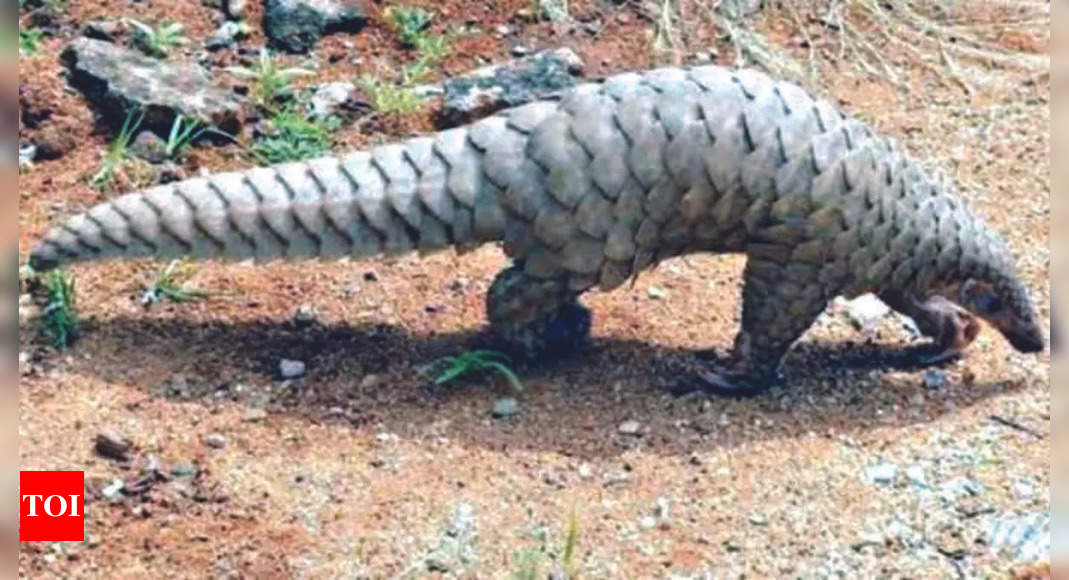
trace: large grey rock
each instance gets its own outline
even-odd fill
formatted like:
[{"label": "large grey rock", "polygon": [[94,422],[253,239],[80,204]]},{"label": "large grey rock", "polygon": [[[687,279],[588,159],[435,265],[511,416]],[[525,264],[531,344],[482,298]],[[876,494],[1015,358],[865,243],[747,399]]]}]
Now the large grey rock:
[{"label": "large grey rock", "polygon": [[458,126],[502,109],[529,103],[575,85],[582,72],[583,62],[575,52],[566,48],[538,52],[527,57],[477,69],[467,74],[448,79],[443,84],[443,106],[436,121],[441,129]]},{"label": "large grey rock", "polygon": [[216,84],[203,69],[189,63],[167,63],[107,42],[86,38],[78,38],[70,43],[61,55],[70,72],[70,83],[81,92],[103,115],[106,122],[113,125],[121,125],[129,107],[140,107],[145,113],[145,125],[164,135],[177,113],[213,126],[235,134],[242,121],[240,101],[234,93]]},{"label": "large grey rock", "polygon": [[266,0],[263,18],[263,27],[271,48],[282,50],[290,53],[303,54],[313,49],[321,36],[336,32],[357,32],[367,24],[367,17],[362,5],[349,0]]}]

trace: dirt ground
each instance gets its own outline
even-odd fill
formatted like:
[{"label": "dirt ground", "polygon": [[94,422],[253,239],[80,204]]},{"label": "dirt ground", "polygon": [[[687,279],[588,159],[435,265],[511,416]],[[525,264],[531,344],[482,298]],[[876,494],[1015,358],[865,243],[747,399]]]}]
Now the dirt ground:
[{"label": "dirt ground", "polygon": [[[72,267],[84,334],[71,350],[55,351],[37,332],[31,316],[21,322],[20,469],[84,469],[87,479],[86,542],[21,544],[20,575],[27,578],[134,578],[164,575],[186,578],[545,578],[564,558],[566,531],[575,516],[574,578],[1044,577],[1046,557],[1020,558],[987,545],[987,530],[999,518],[1049,512],[1050,358],[1017,354],[992,330],[985,330],[964,359],[933,369],[904,364],[914,341],[892,317],[867,337],[831,312],[806,335],[788,358],[783,385],[751,401],[672,393],[682,360],[691,350],[729,347],[738,323],[741,257],[699,256],[670,260],[629,287],[585,298],[595,315],[593,350],[559,365],[525,371],[517,415],[494,419],[490,408],[509,390],[491,375],[435,389],[423,372],[430,362],[467,348],[484,328],[483,293],[505,260],[498,247],[463,256],[451,254],[354,263],[200,264],[189,282],[222,293],[205,301],[142,308],[137,291],[160,265],[138,261]],[[949,175],[978,212],[1009,238],[1043,319],[1048,321],[1049,77],[994,64],[968,92],[936,73],[940,60],[908,64],[911,92],[822,56],[818,88]],[[46,40],[38,58],[22,61],[22,86],[50,95],[81,145],[59,160],[40,162],[19,178],[21,257],[53,221],[103,199],[81,179],[95,168],[111,137],[93,129],[91,110],[60,76],[59,51],[88,19],[124,14],[181,20],[195,41],[211,34],[216,9],[194,2],[70,0],[60,37]],[[483,33],[461,38],[436,78],[506,59],[512,46],[573,48],[586,60],[588,77],[652,66],[653,23],[632,3],[573,1],[572,24],[528,22],[516,16],[530,1],[471,2],[414,2],[440,11],[435,27],[475,22]],[[372,24],[358,34],[325,36],[317,53],[360,54],[359,71],[342,58],[301,83],[350,78],[408,59],[372,4]],[[1008,50],[1044,54],[1047,23],[1013,27],[993,3],[976,3],[963,18]],[[360,124],[339,134],[339,150],[431,130],[431,108],[413,117]],[[816,41],[787,10],[771,10],[752,25],[803,62]],[[226,148],[196,152],[187,171],[248,165]],[[100,457],[93,441],[110,432],[133,443],[125,461]],[[307,376],[289,382],[275,378],[280,358],[306,362]],[[949,490],[962,480],[977,485],[945,502],[925,490]],[[907,47],[878,45],[888,61],[910,63]],[[261,43],[258,2],[250,2],[251,46]],[[316,321],[304,327],[293,320],[301,304],[315,308]],[[731,64],[735,50],[721,41],[717,62]],[[104,492],[117,478],[126,484],[122,494]],[[493,31],[501,24],[515,29],[507,38]]]}]

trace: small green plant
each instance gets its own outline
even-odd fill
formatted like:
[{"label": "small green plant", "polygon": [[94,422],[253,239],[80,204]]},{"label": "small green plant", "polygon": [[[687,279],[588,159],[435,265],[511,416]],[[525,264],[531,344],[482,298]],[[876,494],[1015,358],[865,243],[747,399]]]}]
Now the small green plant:
[{"label": "small green plant", "polygon": [[233,140],[232,136],[213,127],[204,126],[199,120],[189,119],[180,114],[175,117],[165,147],[165,155],[168,159],[177,160],[203,133],[209,133],[221,136]]},{"label": "small green plant", "polygon": [[406,115],[411,114],[418,110],[422,104],[422,99],[408,86],[384,82],[376,78],[366,75],[360,79],[358,83],[363,90],[368,93],[371,99],[371,104],[375,111],[385,114],[397,114]]},{"label": "small green plant", "polygon": [[132,18],[128,18],[124,20],[134,27],[133,39],[136,45],[147,54],[156,58],[164,59],[168,57],[174,49],[187,43],[188,39],[184,35],[184,26],[180,23],[167,20],[162,21],[156,29],[151,26]]},{"label": "small green plant", "polygon": [[332,144],[330,132],[334,127],[326,122],[317,120],[310,120],[296,112],[289,110],[276,114],[271,120],[273,132],[261,137],[251,150],[252,154],[263,163],[273,164],[291,161],[298,161],[323,155],[330,151]]},{"label": "small green plant", "polygon": [[76,339],[79,331],[75,306],[75,292],[73,279],[65,272],[61,270],[54,270],[49,273],[45,286],[47,293],[48,301],[42,312],[42,324],[53,345],[59,348],[66,348]]},{"label": "small green plant", "polygon": [[420,58],[427,61],[432,64],[436,64],[448,56],[452,50],[448,36],[442,35],[430,35],[428,36],[421,36],[416,42],[416,47],[420,55]]},{"label": "small green plant", "polygon": [[403,5],[387,7],[387,14],[402,45],[411,48],[417,48],[425,30],[433,19],[433,15],[422,8]]},{"label": "small green plant", "polygon": [[114,141],[110,144],[99,169],[89,180],[90,186],[99,189],[114,185],[115,176],[129,158],[129,147],[136,132],[144,118],[144,112],[136,108],[129,108],[127,114],[119,134]]},{"label": "small green plant", "polygon": [[545,557],[544,553],[540,550],[532,548],[528,548],[519,553],[516,557],[516,568],[509,577],[513,580],[540,580],[539,569]]},{"label": "small green plant", "polygon": [[441,385],[467,374],[482,371],[495,371],[503,375],[516,392],[524,390],[522,384],[517,376],[506,364],[510,359],[505,355],[499,352],[488,350],[471,350],[455,356],[447,357],[444,361],[447,367],[433,382],[437,385]]},{"label": "small green plant", "polygon": [[19,36],[18,49],[20,57],[32,57],[37,55],[43,38],[43,32],[38,29],[19,29]]},{"label": "small green plant", "polygon": [[579,528],[578,519],[574,507],[569,514],[568,522],[565,532],[565,539],[561,557],[561,563],[564,570],[569,578],[576,578],[576,570],[575,558],[579,535]]},{"label": "small green plant", "polygon": [[142,293],[141,304],[148,307],[167,299],[176,303],[184,303],[213,296],[213,293],[193,287],[188,287],[180,284],[178,276],[186,277],[190,275],[189,267],[184,265],[180,270],[176,271],[182,263],[180,260],[172,260],[168,265],[159,271],[153,284]]},{"label": "small green plant", "polygon": [[314,73],[309,70],[295,67],[287,68],[281,68],[271,56],[269,50],[263,49],[260,53],[259,61],[255,68],[241,67],[230,67],[226,69],[238,77],[251,80],[249,96],[253,103],[268,113],[278,112],[280,104],[292,98],[294,94],[293,80],[299,76],[306,76]]},{"label": "small green plant", "polygon": [[558,578],[578,578],[575,560],[579,536],[579,527],[577,517],[573,506],[565,527],[563,545],[557,558],[550,558],[553,552],[549,546],[549,531],[544,527],[539,527],[530,532],[530,539],[537,543],[537,546],[529,547],[516,554],[514,570],[510,576],[515,580],[535,580],[539,578],[545,578],[546,574],[540,572],[543,561],[547,559],[551,559],[553,572],[549,577]]}]

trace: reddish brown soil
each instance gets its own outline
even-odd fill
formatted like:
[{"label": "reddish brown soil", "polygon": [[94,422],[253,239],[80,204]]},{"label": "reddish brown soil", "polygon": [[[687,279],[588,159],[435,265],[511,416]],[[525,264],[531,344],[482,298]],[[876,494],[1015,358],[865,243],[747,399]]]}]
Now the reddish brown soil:
[{"label": "reddish brown soil", "polygon": [[[30,319],[22,322],[23,375],[20,386],[21,469],[84,469],[88,483],[86,543],[23,543],[19,569],[23,577],[396,577],[438,546],[449,512],[461,501],[474,505],[478,523],[477,563],[453,571],[460,577],[497,578],[519,569],[516,553],[540,546],[529,534],[544,525],[556,551],[573,508],[579,521],[578,570],[587,578],[647,578],[712,570],[761,578],[793,575],[830,547],[853,545],[864,522],[902,510],[862,477],[872,457],[937,457],[949,441],[988,442],[991,415],[1009,416],[1042,434],[1049,430],[1048,358],[1019,356],[992,330],[985,331],[964,360],[945,367],[946,388],[927,389],[922,368],[896,368],[896,353],[911,346],[889,326],[868,341],[835,318],[824,320],[805,337],[787,362],[786,389],[747,401],[668,395],[689,350],[728,347],[737,328],[740,257],[699,256],[672,260],[629,287],[585,299],[595,314],[595,349],[572,361],[526,373],[518,417],[492,420],[488,409],[506,389],[488,377],[445,389],[430,389],[420,367],[466,347],[483,327],[483,292],[505,261],[496,247],[474,252],[344,264],[200,265],[190,283],[225,293],[206,301],[142,309],[136,294],[158,265],[138,262],[94,264],[74,268],[84,337],[67,353],[45,346]],[[917,84],[931,100],[958,106],[932,106],[830,63],[821,84],[848,109],[902,140],[916,153],[951,168],[971,203],[1011,240],[1047,320],[1047,86],[1027,85],[1024,73],[1002,72],[1008,91],[983,90],[969,98],[917,71]],[[435,30],[473,20],[486,32],[459,40],[436,78],[507,58],[510,42],[538,48],[570,45],[586,59],[589,77],[650,66],[649,23],[629,7],[602,2],[573,2],[572,17],[605,24],[597,37],[571,26],[518,19],[530,1],[474,2],[414,2],[440,11]],[[57,38],[20,71],[22,84],[51,93],[63,115],[80,120],[79,147],[59,160],[43,162],[19,179],[21,256],[56,218],[103,199],[81,179],[95,169],[110,137],[95,134],[87,104],[63,85]],[[356,36],[329,36],[320,42],[321,72],[313,81],[354,78],[410,61],[373,6],[371,25]],[[1048,483],[1049,448],[1023,432],[999,431],[997,461],[970,474],[992,489],[989,501],[999,509],[1015,506],[1006,478],[1032,476],[1042,490]],[[119,14],[181,20],[194,40],[213,31],[213,10],[196,2],[127,2],[70,0],[70,25]],[[339,150],[431,130],[431,110],[413,116],[360,124],[337,134]],[[869,573],[949,578],[950,563],[916,562],[891,546]],[[119,463],[93,454],[95,435],[114,430],[135,443],[129,462]],[[200,151],[188,171],[244,166],[235,151]],[[193,463],[199,475],[137,482],[151,460],[167,472],[177,463]],[[309,376],[289,384],[273,379],[280,357],[306,361]],[[777,42],[797,47],[793,21],[778,13],[764,24]],[[100,493],[116,477],[144,492],[113,503]],[[999,41],[1013,48],[1041,51],[1046,41],[1006,32]],[[291,321],[299,304],[315,306],[319,322],[302,330]],[[1021,567],[992,559],[983,569],[1003,576]],[[647,527],[659,498],[668,499],[670,515]],[[356,52],[361,64],[327,63],[327,55]],[[640,437],[617,432],[627,419],[640,422]],[[221,450],[203,443],[214,432],[227,438]],[[252,407],[268,410],[262,422],[245,420]],[[492,31],[503,23],[519,35],[501,39]],[[417,565],[413,577],[445,577]],[[260,3],[249,2],[256,30]],[[664,298],[650,298],[652,286],[665,290]],[[753,525],[755,511],[769,521]]]}]

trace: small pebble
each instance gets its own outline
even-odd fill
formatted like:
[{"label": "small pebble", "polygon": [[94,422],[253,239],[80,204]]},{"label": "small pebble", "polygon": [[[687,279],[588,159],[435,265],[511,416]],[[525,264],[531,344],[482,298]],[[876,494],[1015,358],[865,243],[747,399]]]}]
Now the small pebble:
[{"label": "small pebble", "polygon": [[186,461],[179,461],[173,465],[170,471],[172,476],[177,478],[184,477],[190,477],[196,475],[198,471],[195,465]]},{"label": "small pebble", "polygon": [[753,512],[749,518],[749,522],[754,525],[761,526],[767,525],[768,521],[767,517],[763,514],[759,512]]},{"label": "small pebble", "polygon": [[360,387],[366,389],[374,387],[380,383],[380,376],[373,374],[368,374],[361,379]]},{"label": "small pebble", "polygon": [[650,286],[647,290],[647,294],[649,298],[657,300],[667,298],[667,292],[663,289],[659,287],[655,286]]},{"label": "small pebble", "polygon": [[927,486],[926,476],[923,467],[919,465],[913,465],[906,469],[906,475],[911,484],[920,488],[926,488]]},{"label": "small pebble", "polygon": [[1013,490],[1017,498],[1022,499],[1027,499],[1032,497],[1035,493],[1035,486],[1029,481],[1025,479],[1016,479],[1013,484]]},{"label": "small pebble", "polygon": [[892,483],[897,473],[898,469],[896,465],[892,463],[881,463],[867,468],[867,473],[869,480],[876,484],[885,485]]},{"label": "small pebble", "polygon": [[206,435],[203,440],[204,444],[210,447],[218,449],[225,447],[227,440],[225,436],[220,433],[211,433]]},{"label": "small pebble", "polygon": [[257,422],[262,421],[267,418],[267,413],[265,409],[257,407],[251,407],[246,410],[245,417],[245,421],[250,422]]},{"label": "small pebble", "polygon": [[529,54],[531,50],[526,47],[521,45],[513,46],[510,51],[511,55],[515,57],[523,57]]},{"label": "small pebble", "polygon": [[492,415],[496,418],[508,418],[514,416],[518,411],[519,406],[518,402],[515,398],[507,397],[496,400],[493,406]]},{"label": "small pebble", "polygon": [[101,489],[102,496],[110,500],[117,499],[125,486],[123,480],[119,478],[114,478],[110,484]]},{"label": "small pebble", "polygon": [[310,326],[316,322],[318,317],[318,313],[314,307],[308,304],[301,304],[297,309],[294,316],[294,321],[297,325],[297,326],[302,328]]},{"label": "small pebble", "polygon": [[637,421],[631,419],[620,424],[618,428],[618,432],[623,435],[633,436],[637,436],[641,435],[642,425]]},{"label": "small pebble", "polygon": [[304,375],[306,370],[304,362],[295,360],[285,359],[281,359],[279,363],[279,372],[282,379],[293,379]]},{"label": "small pebble", "polygon": [[509,26],[505,25],[499,25],[494,29],[499,35],[503,36],[507,36],[511,34],[512,30]]},{"label": "small pebble", "polygon": [[667,519],[670,515],[670,502],[665,496],[659,496],[655,501],[655,505],[654,514],[657,518],[662,520]]},{"label": "small pebble", "polygon": [[584,463],[579,465],[577,472],[581,479],[590,479],[593,475],[593,469],[588,463]]},{"label": "small pebble", "polygon": [[946,375],[940,371],[930,370],[924,374],[924,383],[925,387],[932,390],[939,389],[946,386],[947,380]]},{"label": "small pebble", "polygon": [[644,530],[649,530],[654,528],[657,524],[657,520],[652,516],[644,516],[640,521],[640,527]]}]

